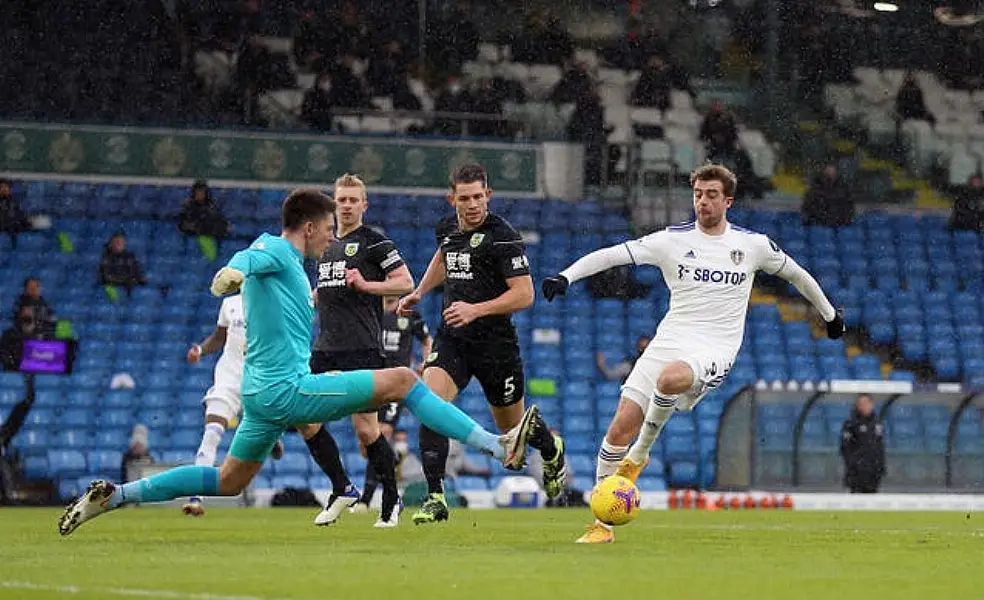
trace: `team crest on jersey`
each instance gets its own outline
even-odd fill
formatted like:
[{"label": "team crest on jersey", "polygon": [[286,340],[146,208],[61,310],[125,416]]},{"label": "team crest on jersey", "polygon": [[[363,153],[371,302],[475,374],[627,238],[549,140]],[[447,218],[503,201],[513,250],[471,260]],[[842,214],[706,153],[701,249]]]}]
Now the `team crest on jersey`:
[{"label": "team crest on jersey", "polygon": [[350,257],[354,256],[357,252],[359,247],[359,243],[347,243],[345,247],[345,255]]},{"label": "team crest on jersey", "polygon": [[470,240],[470,245],[472,248],[476,248],[484,241],[485,234],[479,233],[474,233]]},{"label": "team crest on jersey", "polygon": [[406,330],[409,325],[409,319],[405,317],[398,317],[397,323],[398,329],[402,330]]},{"label": "team crest on jersey", "polygon": [[736,249],[731,251],[730,256],[732,260],[735,265],[740,265],[744,258],[746,254],[741,250]]}]

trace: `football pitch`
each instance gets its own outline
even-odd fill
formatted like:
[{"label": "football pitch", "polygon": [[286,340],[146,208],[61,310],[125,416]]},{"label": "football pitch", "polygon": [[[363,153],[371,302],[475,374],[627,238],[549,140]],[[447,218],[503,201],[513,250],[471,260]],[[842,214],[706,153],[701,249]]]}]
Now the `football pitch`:
[{"label": "football pitch", "polygon": [[1,599],[92,598],[105,599],[133,597],[181,600],[364,599],[571,599],[576,598],[765,599],[979,598],[984,580],[980,565],[984,531],[984,515],[960,513],[901,513],[749,511],[722,512],[644,511],[634,523],[619,529],[616,544],[596,546],[574,545],[589,515],[586,510],[539,510],[455,511],[449,523],[416,527],[407,520],[396,530],[372,529],[374,516],[348,515],[334,528],[318,528],[310,524],[316,509],[212,509],[201,519],[187,518],[174,509],[145,507],[122,510],[88,523],[67,539],[57,534],[55,509],[0,509],[0,595]]}]

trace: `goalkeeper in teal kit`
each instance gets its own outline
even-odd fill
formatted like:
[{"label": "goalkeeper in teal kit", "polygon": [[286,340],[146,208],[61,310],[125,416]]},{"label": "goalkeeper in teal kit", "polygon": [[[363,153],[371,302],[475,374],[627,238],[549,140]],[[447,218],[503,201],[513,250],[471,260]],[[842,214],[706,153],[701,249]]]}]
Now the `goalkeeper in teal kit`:
[{"label": "goalkeeper in teal kit", "polygon": [[187,496],[238,495],[256,475],[278,439],[289,426],[334,421],[366,409],[375,409],[392,402],[402,402],[424,425],[447,437],[460,441],[501,460],[507,468],[518,469],[525,465],[526,445],[537,420],[538,408],[531,406],[518,426],[501,437],[486,431],[453,405],[436,396],[406,367],[312,375],[309,368],[310,328],[315,313],[303,259],[319,257],[334,239],[334,200],[314,189],[298,189],[289,194],[283,203],[281,236],[262,235],[247,249],[238,253],[216,275],[210,288],[216,296],[242,291],[245,306],[247,346],[242,388],[243,414],[228,455],[220,467],[185,465],[122,486],[104,480],[93,481],[85,492],[67,507],[59,521],[60,534],[67,535],[92,518],[127,504],[164,501]]}]

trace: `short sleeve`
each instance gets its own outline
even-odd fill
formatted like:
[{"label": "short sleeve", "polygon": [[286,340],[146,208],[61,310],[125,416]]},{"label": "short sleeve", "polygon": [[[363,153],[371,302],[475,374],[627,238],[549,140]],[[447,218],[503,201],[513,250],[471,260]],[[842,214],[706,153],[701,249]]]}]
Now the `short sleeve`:
[{"label": "short sleeve", "polygon": [[440,220],[435,228],[435,238],[437,246],[440,247],[443,242],[445,237],[449,236],[454,231],[456,222],[455,217],[447,217]]},{"label": "short sleeve", "polygon": [[529,262],[525,250],[525,245],[519,234],[514,231],[509,231],[493,240],[493,251],[500,273],[507,279],[514,277],[530,275]]},{"label": "short sleeve", "polygon": [[775,275],[779,273],[785,265],[787,261],[787,256],[783,250],[773,241],[765,235],[758,236],[759,254],[758,269],[770,275]]},{"label": "short sleeve", "polygon": [[628,241],[624,245],[635,265],[652,265],[660,267],[666,262],[666,258],[669,256],[668,247],[667,233],[663,232],[658,232],[637,239]]},{"label": "short sleeve", "polygon": [[229,316],[229,309],[230,303],[228,299],[224,299],[220,307],[217,322],[217,327],[230,328],[231,320]]},{"label": "short sleeve", "polygon": [[383,272],[387,274],[405,264],[395,244],[390,240],[385,238],[373,244],[369,249],[369,257],[372,262],[380,267]]}]

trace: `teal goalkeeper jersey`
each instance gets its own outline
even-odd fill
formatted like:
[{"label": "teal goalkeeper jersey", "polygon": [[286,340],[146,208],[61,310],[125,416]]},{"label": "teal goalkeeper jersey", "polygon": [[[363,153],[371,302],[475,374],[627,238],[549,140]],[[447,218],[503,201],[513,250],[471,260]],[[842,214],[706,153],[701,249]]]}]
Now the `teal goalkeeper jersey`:
[{"label": "teal goalkeeper jersey", "polygon": [[242,395],[255,394],[278,383],[293,382],[310,372],[309,366],[312,322],[314,317],[314,307],[309,280],[303,266],[303,256],[292,243],[281,237],[263,233],[249,248],[235,254],[227,265],[244,273],[246,277],[242,289],[246,323],[246,353],[242,386]]}]

